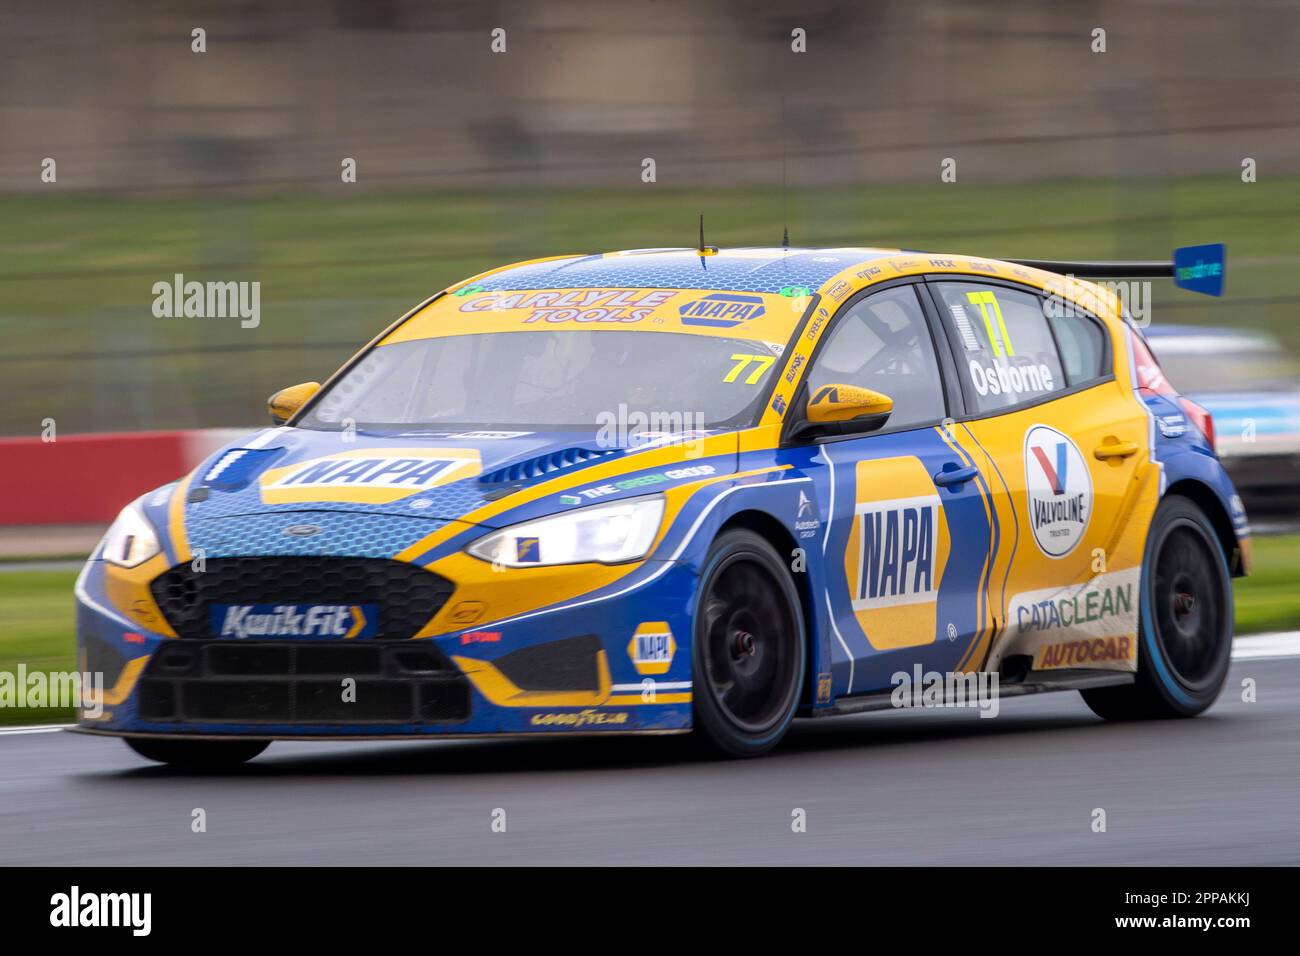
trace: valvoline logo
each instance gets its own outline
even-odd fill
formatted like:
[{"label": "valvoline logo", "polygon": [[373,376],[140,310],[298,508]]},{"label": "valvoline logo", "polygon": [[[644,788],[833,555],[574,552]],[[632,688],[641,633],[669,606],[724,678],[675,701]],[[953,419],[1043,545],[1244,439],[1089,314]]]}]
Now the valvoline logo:
[{"label": "valvoline logo", "polygon": [[1034,425],[1026,434],[1024,451],[1027,501],[1030,524],[1039,547],[1048,556],[1058,558],[1069,554],[1082,538],[1090,519],[1093,492],[1090,473],[1080,450],[1066,435],[1045,425]]},{"label": "valvoline logo", "polygon": [[734,327],[763,315],[765,311],[764,301],[760,296],[729,293],[713,293],[683,304],[679,308],[682,325],[702,326],[726,328]]}]

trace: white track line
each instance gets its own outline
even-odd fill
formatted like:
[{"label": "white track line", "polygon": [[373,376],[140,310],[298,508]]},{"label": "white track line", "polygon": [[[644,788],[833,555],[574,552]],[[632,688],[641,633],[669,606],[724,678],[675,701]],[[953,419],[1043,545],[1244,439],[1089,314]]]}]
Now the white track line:
[{"label": "white track line", "polygon": [[1233,646],[1232,659],[1239,660],[1300,657],[1300,632],[1292,631],[1243,636],[1236,639]]},{"label": "white track line", "polygon": [[75,726],[74,724],[55,724],[53,725],[43,725],[25,726],[6,728],[0,728],[0,736],[9,735],[18,735],[44,733],[49,733],[58,731]]}]

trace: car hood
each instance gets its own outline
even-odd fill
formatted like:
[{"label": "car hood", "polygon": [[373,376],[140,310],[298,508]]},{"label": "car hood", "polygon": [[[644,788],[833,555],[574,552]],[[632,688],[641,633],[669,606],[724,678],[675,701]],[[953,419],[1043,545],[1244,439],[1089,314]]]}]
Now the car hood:
[{"label": "car hood", "polygon": [[[272,428],[229,444],[206,459],[191,476],[181,508],[190,546],[212,556],[267,553],[340,554],[391,557],[452,521],[496,529],[547,510],[546,501],[533,501],[528,489],[555,478],[573,478],[560,484],[582,487],[587,469],[617,460],[625,462],[619,473],[637,471],[652,453],[655,467],[698,458],[698,439],[709,438],[714,472],[734,469],[735,435],[710,432],[667,435],[646,432],[631,440],[613,443],[596,431],[533,432],[477,431],[386,434],[326,432],[299,428]],[[176,513],[163,506],[164,495],[156,495],[155,522],[165,526]],[[606,501],[652,490],[638,485],[600,499]],[[487,516],[472,516],[479,508],[497,502]],[[726,450],[733,458],[718,463],[716,453]],[[521,507],[510,507],[515,495]]]}]

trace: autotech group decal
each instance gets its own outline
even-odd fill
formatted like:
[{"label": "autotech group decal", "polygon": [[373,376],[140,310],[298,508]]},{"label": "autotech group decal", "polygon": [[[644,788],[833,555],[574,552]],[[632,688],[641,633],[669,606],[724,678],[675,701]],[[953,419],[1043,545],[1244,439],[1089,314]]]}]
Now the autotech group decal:
[{"label": "autotech group decal", "polygon": [[1070,438],[1049,426],[1035,425],[1026,432],[1024,450],[1025,476],[1029,520],[1034,537],[1040,549],[1049,557],[1060,558],[1070,553],[1082,538],[1090,520],[1093,498],[1091,475],[1081,452]]}]

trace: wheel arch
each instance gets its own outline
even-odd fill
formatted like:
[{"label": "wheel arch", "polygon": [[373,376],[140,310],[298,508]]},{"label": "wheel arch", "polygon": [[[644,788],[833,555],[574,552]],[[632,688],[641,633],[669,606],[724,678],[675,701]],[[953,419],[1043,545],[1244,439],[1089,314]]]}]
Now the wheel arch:
[{"label": "wheel arch", "polygon": [[1199,507],[1209,520],[1220,543],[1232,577],[1241,577],[1246,573],[1242,550],[1229,513],[1220,497],[1211,486],[1194,478],[1184,478],[1169,485],[1164,496],[1177,495],[1187,498]]},{"label": "wheel arch", "polygon": [[[815,698],[819,659],[818,622],[809,574],[806,570],[802,573],[793,573],[792,577],[800,600],[800,608],[805,628],[805,678],[800,700],[800,711],[809,706]],[[783,557],[793,557],[793,552],[801,547],[787,527],[768,512],[755,509],[744,509],[728,517],[718,531],[719,535],[732,528],[743,528],[761,536]]]}]

